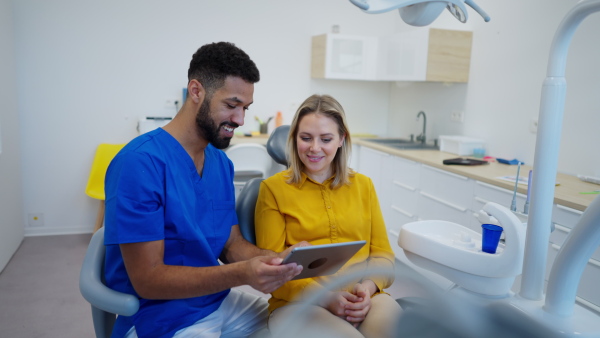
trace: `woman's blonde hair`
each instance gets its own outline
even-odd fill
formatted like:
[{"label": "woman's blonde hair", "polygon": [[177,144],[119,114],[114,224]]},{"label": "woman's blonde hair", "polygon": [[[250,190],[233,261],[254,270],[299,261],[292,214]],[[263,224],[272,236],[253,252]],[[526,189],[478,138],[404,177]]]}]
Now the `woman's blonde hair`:
[{"label": "woman's blonde hair", "polygon": [[354,171],[348,166],[348,161],[351,155],[352,143],[343,108],[338,101],[328,95],[317,95],[315,94],[306,99],[299,107],[292,121],[287,143],[287,150],[289,155],[290,173],[287,183],[292,184],[298,184],[301,180],[304,165],[299,156],[297,148],[297,139],[299,124],[303,117],[310,114],[317,114],[331,118],[337,124],[340,137],[345,137],[341,147],[337,151],[335,156],[331,164],[332,168],[332,174],[335,176],[331,184],[331,188],[334,189],[346,184],[350,183],[349,178],[354,175]]}]

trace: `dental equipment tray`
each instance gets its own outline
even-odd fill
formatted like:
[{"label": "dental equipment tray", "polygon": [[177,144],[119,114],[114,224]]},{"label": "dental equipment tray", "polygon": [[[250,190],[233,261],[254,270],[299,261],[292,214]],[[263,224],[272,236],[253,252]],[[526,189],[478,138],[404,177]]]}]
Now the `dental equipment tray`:
[{"label": "dental equipment tray", "polygon": [[471,165],[469,166],[476,165],[481,165],[488,164],[488,162],[483,160],[479,160],[467,158],[452,158],[454,159],[449,159],[443,160],[443,164],[446,165]]}]

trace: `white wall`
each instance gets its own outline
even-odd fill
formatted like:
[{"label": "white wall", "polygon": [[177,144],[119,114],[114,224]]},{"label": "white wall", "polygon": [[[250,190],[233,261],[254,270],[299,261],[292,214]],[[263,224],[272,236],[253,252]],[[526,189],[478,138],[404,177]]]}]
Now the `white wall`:
[{"label": "white wall", "polygon": [[[576,0],[549,1],[545,0],[514,1],[478,0],[478,4],[492,16],[491,22],[485,24],[475,12],[470,12],[470,23],[474,32],[471,69],[469,83],[465,85],[446,85],[434,83],[406,84],[400,87],[392,87],[390,103],[390,126],[400,126],[388,130],[391,135],[403,136],[420,131],[420,123],[414,121],[418,110],[426,110],[431,122],[430,138],[445,134],[462,134],[487,139],[487,150],[490,155],[509,159],[517,158],[533,164],[536,135],[529,131],[530,120],[538,117],[542,83],[545,77],[550,45],[555,32],[564,15],[576,4]],[[600,123],[600,67],[596,64],[600,57],[600,50],[597,43],[597,33],[600,29],[600,15],[594,13],[577,30],[570,48],[566,74],[568,85],[558,170],[566,173],[600,176],[600,157],[592,150],[600,141],[598,130]],[[450,121],[451,110],[461,110],[465,112],[465,119],[463,124]]]},{"label": "white wall", "polygon": [[0,272],[2,271],[22,241],[24,234],[24,225],[22,211],[22,189],[20,167],[21,159],[19,149],[19,127],[18,118],[14,44],[12,12],[11,0],[0,0],[0,142],[1,146],[0,153],[0,202],[0,250]]},{"label": "white wall", "polygon": [[[330,1],[226,0],[142,0],[85,2],[76,0],[13,0],[17,87],[22,157],[23,204],[20,223],[27,224],[27,213],[44,213],[44,227],[26,227],[25,232],[30,235],[87,232],[92,230],[98,202],[83,194],[96,144],[127,142],[136,135],[135,127],[139,118],[150,115],[173,115],[174,109],[165,106],[165,100],[180,98],[191,54],[204,43],[223,40],[235,42],[253,58],[261,71],[262,80],[255,87],[255,103],[249,111],[243,131],[258,129],[253,115],[265,118],[282,110],[285,122],[289,122],[297,105],[311,93],[331,93],[345,106],[352,132],[396,136],[420,133],[421,124],[415,120],[419,109],[428,112],[428,138],[444,134],[463,134],[487,139],[490,155],[509,158],[516,157],[530,163],[533,159],[535,136],[528,131],[529,120],[537,116],[550,41],[560,20],[577,0],[477,1],[493,18],[487,24],[472,10],[467,25],[458,23],[445,12],[433,27],[474,30],[471,76],[469,84],[408,83],[314,80],[309,78],[311,36],[328,32],[334,24],[340,25],[342,34],[386,35],[409,28],[395,11],[377,15],[365,14],[345,0]],[[600,137],[594,127],[598,126],[598,69],[592,65],[600,56],[592,35],[600,27],[599,15],[593,15],[579,30],[572,45],[567,73],[569,84],[559,171],[600,176],[600,158],[587,151]],[[452,110],[464,110],[464,124],[451,123],[449,115]],[[1,121],[3,139],[17,128]]]},{"label": "white wall", "polygon": [[372,16],[366,15],[347,1],[205,0],[152,1],[148,0],[109,1],[49,0],[14,0],[14,24],[15,28],[23,165],[24,221],[28,213],[44,213],[44,227],[26,227],[26,234],[54,234],[92,231],[98,202],[83,194],[88,173],[97,144],[127,142],[136,135],[135,129],[138,118],[149,115],[173,114],[173,109],[165,108],[165,100],[180,97],[182,88],[187,85],[187,70],[192,53],[203,44],[223,40],[232,41],[247,52],[260,68],[262,80],[255,86],[254,103],[247,114],[245,130],[258,129],[253,115],[265,118],[282,110],[285,122],[290,122],[296,106],[313,92],[330,93],[336,96],[346,108],[353,131],[379,134],[386,131],[382,124],[387,120],[389,84],[350,81],[332,82],[310,79],[310,52],[311,36],[329,32],[334,24],[340,25],[342,33],[378,35],[382,32],[393,30],[397,20],[397,13]]}]

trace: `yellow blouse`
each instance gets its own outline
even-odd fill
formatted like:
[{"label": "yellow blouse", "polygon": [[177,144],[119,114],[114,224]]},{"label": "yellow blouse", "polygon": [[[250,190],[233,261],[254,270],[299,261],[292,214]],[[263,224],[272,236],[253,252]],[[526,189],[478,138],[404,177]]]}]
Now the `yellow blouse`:
[{"label": "yellow blouse", "polygon": [[330,184],[333,177],[322,183],[317,183],[303,174],[299,185],[286,184],[290,172],[284,171],[262,181],[256,207],[255,220],[256,239],[258,247],[278,252],[284,251],[288,247],[304,240],[314,245],[363,240],[368,242],[335,275],[290,281],[274,292],[269,300],[269,312],[292,301],[300,301],[308,297],[333,279],[351,269],[357,278],[342,290],[351,291],[354,285],[364,279],[370,279],[375,283],[380,291],[392,284],[393,276],[365,276],[359,273],[354,273],[355,270],[363,271],[369,268],[383,268],[393,273],[395,258],[388,239],[384,222],[375,190],[370,178],[358,173],[350,178],[350,184],[331,190]]}]

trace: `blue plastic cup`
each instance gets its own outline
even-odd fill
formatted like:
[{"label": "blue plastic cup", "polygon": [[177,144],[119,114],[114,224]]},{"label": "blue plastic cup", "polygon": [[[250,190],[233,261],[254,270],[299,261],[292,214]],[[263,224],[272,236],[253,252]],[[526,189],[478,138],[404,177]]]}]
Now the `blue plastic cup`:
[{"label": "blue plastic cup", "polygon": [[482,224],[482,251],[488,253],[495,254],[497,249],[502,232],[503,228],[499,226],[491,224]]}]

